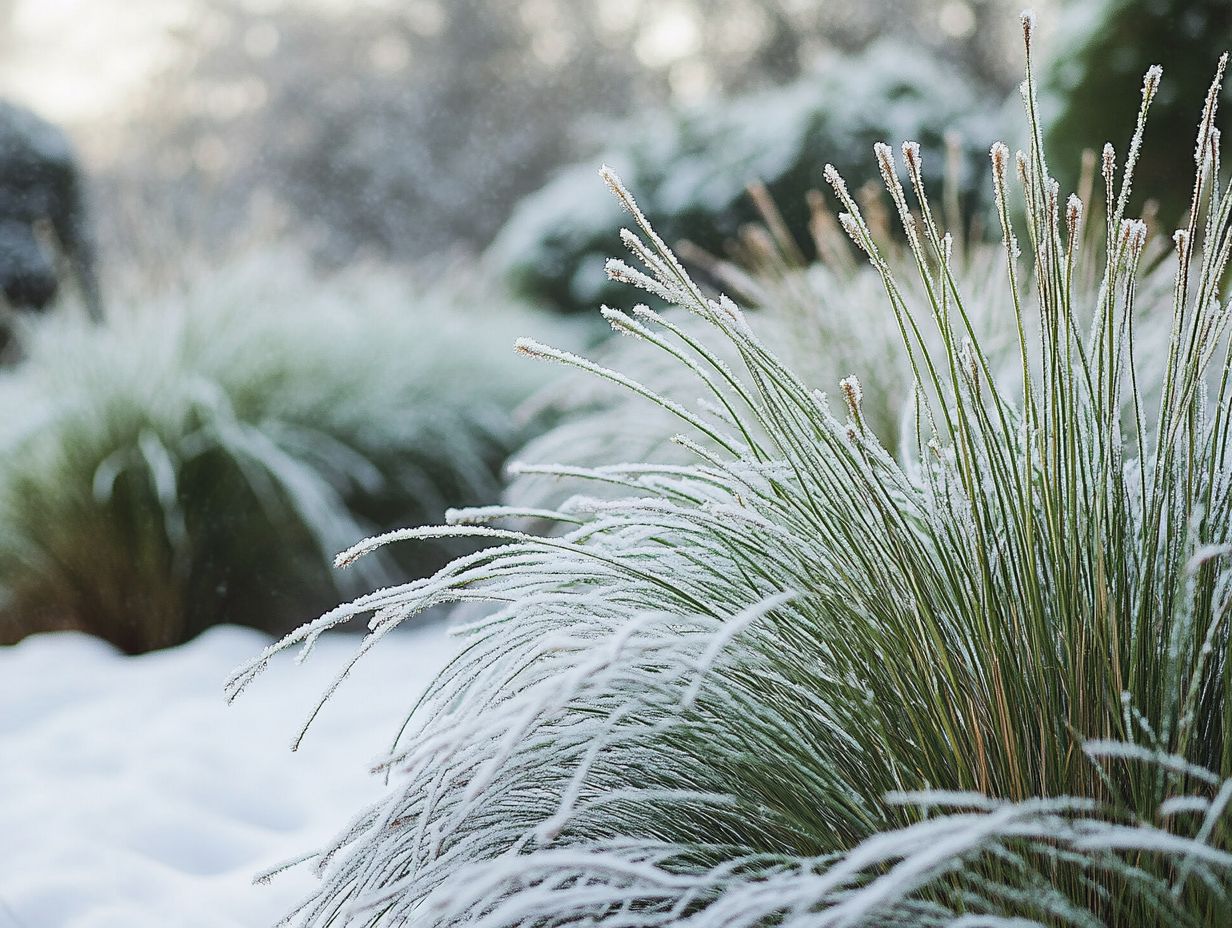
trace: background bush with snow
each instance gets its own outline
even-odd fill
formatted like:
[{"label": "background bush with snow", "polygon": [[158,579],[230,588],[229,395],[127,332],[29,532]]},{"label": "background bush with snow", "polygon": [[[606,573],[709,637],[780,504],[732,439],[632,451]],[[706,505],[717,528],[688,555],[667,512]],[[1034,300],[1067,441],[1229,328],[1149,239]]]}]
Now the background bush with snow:
[{"label": "background bush with snow", "polygon": [[546,381],[541,370],[514,356],[509,346],[537,317],[489,289],[418,292],[392,269],[357,267],[345,275],[318,277],[294,251],[270,247],[194,273],[167,294],[115,304],[106,326],[97,327],[67,316],[31,322],[22,334],[28,357],[0,374],[0,400],[8,411],[0,432],[0,636],[11,641],[35,631],[60,628],[86,629],[132,652],[178,643],[221,621],[276,631],[290,628],[361,584],[430,572],[458,548],[440,547],[375,563],[355,576],[330,570],[332,554],[373,530],[440,519],[447,506],[493,498],[505,454],[527,435],[528,424],[514,419],[515,406]]},{"label": "background bush with snow", "polygon": [[[885,138],[918,138],[928,153],[929,180],[939,192],[945,182],[968,215],[988,203],[983,185],[977,183],[982,141],[996,134],[998,100],[982,97],[968,78],[904,44],[887,40],[787,86],[631,124],[604,157],[637,190],[643,207],[667,242],[687,241],[718,254],[757,213],[746,192],[750,182],[761,182],[782,212],[789,233],[808,248],[810,213],[807,194],[821,185],[821,166],[829,161],[862,181],[868,179],[867,154],[873,142]],[[518,206],[492,248],[491,258],[525,296],[571,312],[620,298],[601,270],[614,244],[612,229],[619,221],[619,208],[594,187],[592,159],[567,170]]]}]

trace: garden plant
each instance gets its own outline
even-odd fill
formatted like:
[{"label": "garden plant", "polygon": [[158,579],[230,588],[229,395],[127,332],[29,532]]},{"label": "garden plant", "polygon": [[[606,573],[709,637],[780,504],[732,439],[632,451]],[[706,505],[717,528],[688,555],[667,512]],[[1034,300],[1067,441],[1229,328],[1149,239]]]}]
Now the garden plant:
[{"label": "garden plant", "polygon": [[[413,709],[382,763],[392,787],[308,860],[323,878],[290,924],[538,926],[1211,926],[1232,911],[1232,732],[1228,621],[1232,605],[1232,391],[1226,283],[1232,244],[1232,189],[1222,181],[1216,113],[1226,54],[1202,106],[1193,155],[1191,205],[1179,230],[1163,232],[1128,214],[1141,144],[1162,71],[1148,68],[1129,144],[1102,148],[1094,194],[1064,196],[1048,167],[1037,101],[1033,17],[1025,13],[1027,146],[992,145],[990,181],[1001,240],[1002,283],[978,312],[960,285],[955,242],[932,205],[919,145],[875,146],[875,159],[907,245],[899,257],[884,245],[837,170],[826,169],[845,230],[877,276],[908,379],[887,388],[874,368],[822,385],[803,378],[757,335],[758,318],[697,285],[610,170],[603,177],[634,221],[620,236],[640,268],[613,259],[607,274],[694,315],[700,326],[648,308],[602,310],[609,324],[689,374],[702,403],[665,396],[627,374],[526,338],[521,353],[570,365],[618,385],[676,419],[683,461],[580,465],[535,463],[524,469],[594,484],[553,507],[459,508],[445,526],[396,530],[347,549],[337,562],[360,563],[389,544],[465,536],[496,543],[424,579],[371,592],[294,632],[235,673],[227,689],[235,697],[280,650],[310,647],[328,629],[359,614],[371,617],[355,661],[415,613],[445,602],[489,605],[462,630],[462,651]],[[868,422],[869,402],[893,388],[910,424],[892,453]],[[1013,334],[1011,364],[993,356],[975,320],[997,312]],[[540,536],[504,526],[528,515],[561,527]],[[1143,314],[1167,320],[1163,339],[1145,340],[1135,323]],[[1162,266],[1172,287],[1139,286]]]},{"label": "garden plant", "polygon": [[[333,277],[316,277],[293,248],[269,245],[194,272],[169,292],[115,300],[105,327],[68,314],[27,321],[19,336],[26,358],[0,373],[0,399],[7,412],[0,426],[0,642],[59,627],[89,631],[132,653],[178,644],[219,622],[246,624],[279,634],[373,583],[430,573],[463,549],[439,546],[376,561],[354,576],[332,570],[332,554],[375,530],[439,520],[450,505],[489,499],[499,491],[499,471],[507,453],[530,433],[513,415],[518,402],[546,384],[545,369],[512,356],[507,343],[535,317],[493,292],[417,292],[389,268],[369,267]],[[484,377],[458,377],[464,349],[467,368],[485,371]]]}]

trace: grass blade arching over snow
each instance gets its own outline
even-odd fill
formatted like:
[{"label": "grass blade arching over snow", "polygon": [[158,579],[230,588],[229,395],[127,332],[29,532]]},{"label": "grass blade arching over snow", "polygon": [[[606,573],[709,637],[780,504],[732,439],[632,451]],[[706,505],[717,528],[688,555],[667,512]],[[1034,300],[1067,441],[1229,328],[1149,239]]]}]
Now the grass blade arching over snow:
[{"label": "grass blade arching over snow", "polygon": [[[1232,191],[1220,188],[1214,113],[1224,63],[1208,97],[1196,145],[1193,214],[1175,237],[1173,290],[1150,310],[1173,319],[1164,350],[1135,342],[1140,279],[1155,256],[1147,224],[1126,215],[1142,121],[1119,168],[1111,145],[1104,154],[1102,203],[1062,198],[1040,144],[1030,57],[1033,20],[1027,15],[1029,148],[1016,156],[997,143],[990,157],[1006,262],[999,306],[1016,338],[1013,376],[991,363],[955,275],[952,245],[929,206],[916,145],[874,153],[908,240],[905,261],[888,259],[838,173],[828,170],[847,231],[877,272],[912,380],[913,435],[892,455],[868,426],[862,404],[880,388],[875,369],[837,386],[835,407],[768,349],[738,306],[697,287],[610,171],[604,175],[637,226],[624,240],[645,271],[611,270],[671,299],[706,323],[702,335],[646,310],[605,312],[609,322],[690,371],[706,403],[687,406],[621,374],[525,340],[522,351],[575,365],[630,389],[676,418],[691,463],[559,467],[562,477],[591,479],[605,496],[574,495],[553,514],[562,530],[543,538],[500,527],[501,509],[458,512],[454,527],[407,531],[385,540],[458,532],[506,542],[456,561],[432,578],[370,595],[283,640],[290,648],[350,614],[372,612],[372,642],[418,610],[448,600],[494,604],[466,631],[468,647],[414,710],[386,763],[395,787],[316,858],[324,882],[294,918],[305,924],[548,925],[1208,925],[1232,903],[1232,847],[1225,817],[1232,775],[1227,619],[1232,603],[1227,316],[1219,291],[1232,251]],[[1021,259],[1011,192],[1021,197],[1029,262]],[[273,653],[238,671],[229,686],[238,693]],[[1152,67],[1142,86],[1143,121],[1161,77]],[[1074,287],[1093,265],[1099,288]],[[1083,236],[1084,215],[1105,233]]]}]

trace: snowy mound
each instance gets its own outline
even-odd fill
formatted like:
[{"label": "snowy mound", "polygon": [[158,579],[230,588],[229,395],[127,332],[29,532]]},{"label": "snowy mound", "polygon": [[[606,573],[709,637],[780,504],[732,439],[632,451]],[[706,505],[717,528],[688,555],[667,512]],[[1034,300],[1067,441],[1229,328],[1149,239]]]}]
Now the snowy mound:
[{"label": "snowy mound", "polygon": [[253,874],[312,849],[342,827],[356,808],[385,788],[362,761],[382,754],[417,694],[453,651],[442,625],[433,625],[387,638],[324,708],[297,754],[289,750],[290,739],[359,639],[343,635],[323,639],[306,665],[279,660],[232,708],[223,704],[222,683],[228,672],[260,651],[269,640],[257,632],[233,627],[215,628],[180,648],[127,658],[99,641],[73,632],[32,637],[0,654],[0,928],[106,928],[256,926],[272,924],[309,890],[315,878],[302,867],[278,876],[270,885],[252,886]]}]

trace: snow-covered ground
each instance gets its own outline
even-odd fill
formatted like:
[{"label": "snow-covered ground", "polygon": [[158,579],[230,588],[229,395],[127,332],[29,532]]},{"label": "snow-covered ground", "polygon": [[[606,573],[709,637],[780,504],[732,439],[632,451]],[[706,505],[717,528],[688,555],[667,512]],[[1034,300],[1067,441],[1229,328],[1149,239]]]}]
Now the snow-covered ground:
[{"label": "snow-covered ground", "polygon": [[389,637],[370,654],[326,706],[297,754],[288,744],[318,696],[359,640],[352,636],[326,637],[303,666],[283,656],[231,707],[222,700],[225,675],[268,644],[265,635],[233,627],[214,628],[186,646],[134,658],[122,656],[100,641],[74,633],[39,635],[0,651],[0,928],[205,928],[270,925],[307,891],[313,876],[302,867],[276,877],[270,885],[252,886],[253,874],[318,846],[384,788],[368,771],[368,762],[384,751],[415,696],[452,653],[453,644],[439,623]]}]

